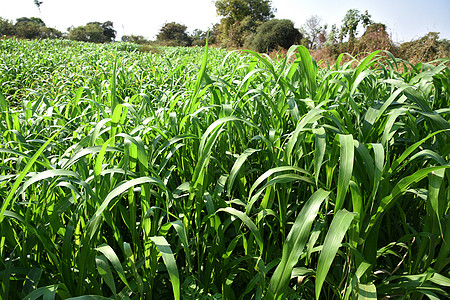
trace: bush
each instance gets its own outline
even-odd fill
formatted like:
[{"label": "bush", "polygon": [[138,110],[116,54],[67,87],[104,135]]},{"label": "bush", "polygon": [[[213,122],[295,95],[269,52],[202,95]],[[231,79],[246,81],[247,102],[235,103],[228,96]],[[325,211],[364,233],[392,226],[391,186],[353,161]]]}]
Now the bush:
[{"label": "bush", "polygon": [[231,25],[228,31],[227,43],[233,47],[243,47],[247,39],[251,36],[255,34],[258,27],[264,23],[258,21],[254,21],[250,16],[246,16],[242,21],[238,21]]},{"label": "bush", "polygon": [[72,40],[88,42],[99,43],[112,42],[115,38],[116,32],[113,27],[113,23],[111,21],[107,21],[103,23],[97,22],[89,22],[84,26],[72,27],[68,28],[69,34],[69,38]]},{"label": "bush", "polygon": [[7,36],[11,36],[15,35],[15,29],[13,24],[11,21],[4,19],[0,17],[0,36],[6,35]]},{"label": "bush", "polygon": [[150,42],[146,38],[141,35],[126,35],[122,36],[122,42],[128,42],[137,44],[142,45],[147,44]]},{"label": "bush", "polygon": [[281,47],[287,49],[292,45],[300,43],[302,38],[302,34],[298,30],[294,28],[293,21],[284,19],[282,20],[277,19],[273,19],[264,23],[258,27],[255,34],[247,37],[246,41],[245,46],[253,50],[260,52],[270,52],[277,47]]},{"label": "bush", "polygon": [[421,62],[428,62],[440,58],[446,57],[450,57],[450,43],[447,39],[439,40],[439,33],[435,32],[430,32],[422,38],[401,44],[399,48],[400,57],[409,61],[414,64]]},{"label": "bush", "polygon": [[396,49],[386,30],[386,25],[379,23],[374,23],[367,27],[365,32],[361,38],[356,42],[353,51],[354,55],[363,52],[372,52],[378,50],[385,50],[389,51],[395,55]]},{"label": "bush", "polygon": [[41,31],[43,27],[34,23],[30,22],[17,22],[15,25],[15,32],[16,36],[20,38],[33,39],[39,38],[41,34]]},{"label": "bush", "polygon": [[187,27],[184,25],[173,22],[164,24],[157,36],[157,40],[160,44],[168,46],[189,46],[193,43],[186,31]]}]

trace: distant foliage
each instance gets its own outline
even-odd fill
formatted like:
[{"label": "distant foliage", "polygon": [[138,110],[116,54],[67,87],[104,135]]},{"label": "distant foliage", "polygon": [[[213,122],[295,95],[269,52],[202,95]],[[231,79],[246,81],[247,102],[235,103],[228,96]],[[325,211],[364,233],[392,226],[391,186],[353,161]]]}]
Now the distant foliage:
[{"label": "distant foliage", "polygon": [[124,42],[129,42],[137,44],[147,44],[150,42],[146,38],[141,35],[125,35],[120,39]]},{"label": "distant foliage", "polygon": [[227,38],[225,42],[226,46],[241,47],[245,44],[247,39],[252,36],[256,33],[258,27],[263,24],[263,22],[254,20],[250,17],[252,16],[248,16],[241,21],[234,22],[230,28],[228,32]]},{"label": "distant foliage", "polygon": [[113,27],[113,22],[107,21],[103,23],[97,22],[89,22],[84,26],[72,27],[68,28],[69,34],[69,39],[79,41],[98,43],[113,42],[116,36],[116,32]]},{"label": "distant foliage", "polygon": [[272,1],[268,0],[217,0],[215,3],[217,14],[222,17],[219,28],[220,32],[220,39],[223,45],[227,46],[242,47],[247,35],[255,32],[257,27],[262,23],[273,18],[276,10],[272,5]]},{"label": "distant foliage", "polygon": [[368,26],[363,36],[359,39],[355,45],[354,53],[368,52],[372,52],[378,50],[386,50],[392,52],[396,52],[395,46],[390,38],[390,37],[386,30],[386,25],[381,23],[375,23]]},{"label": "distant foliage", "polygon": [[40,10],[40,7],[43,3],[43,1],[35,0],[34,1],[34,2],[37,8]]},{"label": "distant foliage", "polygon": [[281,20],[277,19],[273,19],[264,23],[257,28],[256,34],[249,37],[246,42],[246,46],[256,51],[261,52],[269,52],[278,47],[281,47],[286,49],[295,44],[298,44],[302,38],[302,34],[298,30],[294,28],[294,23],[290,20],[283,19]]},{"label": "distant foliage", "polygon": [[340,43],[342,43],[344,38],[348,35],[349,37],[349,43],[352,44],[356,36],[357,32],[357,28],[360,23],[366,28],[368,26],[373,23],[370,15],[367,10],[363,13],[361,13],[356,9],[349,9],[343,19],[340,34]]},{"label": "distant foliage", "polygon": [[192,43],[193,46],[203,46],[206,44],[206,40],[208,32],[200,29],[195,29],[191,35],[190,36]]},{"label": "distant foliage", "polygon": [[187,30],[187,26],[175,22],[171,22],[163,25],[163,26],[157,36],[157,41],[166,45],[173,46],[191,46],[192,42],[191,38],[186,31]]},{"label": "distant foliage", "polygon": [[6,19],[0,17],[0,36],[13,36],[15,35],[15,31],[14,24],[10,21]]},{"label": "distant foliage", "polygon": [[61,38],[62,34],[59,30],[52,28],[46,27],[46,25],[42,19],[33,17],[29,18],[25,17],[21,17],[16,20],[15,24],[11,21],[1,18],[0,19],[0,36],[15,36],[19,38],[28,39],[51,38]]},{"label": "distant foliage", "polygon": [[401,44],[399,48],[399,55],[403,58],[409,58],[407,59],[414,63],[422,62],[426,62],[445,57],[450,57],[450,41],[445,39],[440,40],[438,32],[430,32],[422,38]]},{"label": "distant foliage", "polygon": [[325,41],[325,35],[326,25],[322,26],[322,21],[320,17],[316,15],[314,15],[309,18],[306,21],[303,27],[305,32],[307,35],[309,46],[308,48],[315,49],[321,46]]}]

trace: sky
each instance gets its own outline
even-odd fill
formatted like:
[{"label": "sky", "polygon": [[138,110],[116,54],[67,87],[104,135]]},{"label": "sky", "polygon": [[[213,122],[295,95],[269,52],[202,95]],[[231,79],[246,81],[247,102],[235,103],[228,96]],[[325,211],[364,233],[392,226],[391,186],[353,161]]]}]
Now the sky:
[{"label": "sky", "polygon": [[[0,0],[0,17],[14,21],[20,17],[40,17],[48,27],[52,27],[64,32],[71,26],[80,26],[92,21],[104,22],[108,20],[112,21],[117,32],[117,41],[124,35],[141,35],[150,39],[155,39],[160,28],[167,22],[176,22],[186,25],[190,33],[196,28],[206,30],[219,21],[213,0],[43,0],[40,11],[36,7],[33,0]],[[297,28],[301,27],[310,16],[316,15],[322,19],[322,24],[341,26],[341,21],[349,9],[357,9],[361,12],[368,11],[374,21],[386,24],[394,42],[404,42],[419,38],[431,31],[441,32],[440,37],[450,39],[450,0],[351,0],[347,1],[325,0],[272,0],[272,6],[276,9],[275,18],[292,20]]]}]

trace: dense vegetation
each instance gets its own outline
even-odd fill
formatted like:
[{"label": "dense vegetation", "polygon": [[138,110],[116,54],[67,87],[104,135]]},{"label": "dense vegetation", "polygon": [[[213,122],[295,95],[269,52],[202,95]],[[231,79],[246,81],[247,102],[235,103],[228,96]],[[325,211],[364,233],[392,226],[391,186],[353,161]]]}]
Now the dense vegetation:
[{"label": "dense vegetation", "polygon": [[205,48],[165,48],[163,54],[139,52],[134,44],[122,43],[100,45],[61,40],[29,41],[0,39],[0,286],[1,298],[51,299],[93,295],[116,298],[191,299],[280,299],[334,299],[400,297],[408,299],[449,297],[450,278],[449,164],[450,152],[450,71],[443,61],[413,65],[393,57],[381,60],[380,51],[347,63],[340,63],[321,70],[304,46],[292,47],[285,60],[275,61],[248,50],[247,54]]}]

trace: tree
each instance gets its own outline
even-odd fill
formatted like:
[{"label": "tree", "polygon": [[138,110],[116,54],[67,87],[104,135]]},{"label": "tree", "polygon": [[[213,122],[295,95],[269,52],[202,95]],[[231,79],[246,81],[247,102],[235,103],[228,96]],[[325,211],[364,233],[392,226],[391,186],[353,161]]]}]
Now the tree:
[{"label": "tree", "polygon": [[86,42],[89,40],[88,35],[87,35],[85,26],[81,26],[75,27],[72,26],[67,29],[69,33],[68,37],[69,37],[70,40],[73,40]]},{"label": "tree", "polygon": [[36,25],[39,26],[45,27],[46,25],[44,21],[42,19],[34,17],[28,18],[26,17],[16,18],[16,26],[19,23],[31,23]]},{"label": "tree", "polygon": [[4,19],[0,17],[0,36],[6,35],[7,36],[11,36],[15,35],[15,29],[13,24],[11,21]]},{"label": "tree", "polygon": [[167,23],[163,25],[159,32],[157,36],[157,41],[173,46],[190,46],[192,41],[186,31],[187,27],[184,25],[174,22],[170,22],[172,23]]},{"label": "tree", "polygon": [[391,40],[389,35],[386,29],[386,25],[381,23],[374,23],[368,26],[367,25],[365,32],[357,42],[354,49],[354,53],[368,52],[372,52],[378,50],[385,50],[389,51],[395,55],[396,48]]},{"label": "tree", "polygon": [[327,35],[326,40],[326,45],[333,45],[337,44],[338,41],[339,31],[337,28],[336,24],[333,24],[330,31]]},{"label": "tree", "polygon": [[97,43],[112,42],[116,36],[116,32],[113,27],[113,23],[111,21],[107,21],[103,23],[97,22],[89,22],[84,26],[72,27],[68,28],[69,34],[69,39],[74,40],[80,41]]},{"label": "tree", "polygon": [[206,42],[207,32],[204,31],[200,29],[195,29],[190,36],[190,37],[192,41],[192,45],[197,46],[204,46]]},{"label": "tree", "polygon": [[342,24],[340,36],[340,44],[348,33],[349,37],[349,41],[352,42],[357,34],[357,27],[360,22],[363,24],[364,28],[374,22],[371,19],[371,15],[369,15],[367,9],[364,14],[360,14],[360,12],[356,9],[350,9],[346,14],[342,20]]},{"label": "tree", "polygon": [[246,16],[242,21],[238,21],[233,24],[232,25],[228,32],[228,42],[229,46],[238,47],[242,47],[246,41],[248,37],[256,33],[258,27],[264,23],[260,21],[254,21],[250,16]]},{"label": "tree", "polygon": [[22,17],[17,19],[16,18],[16,22],[14,26],[15,28],[15,32],[16,36],[23,38],[30,39],[40,38],[42,30],[45,28],[45,23],[39,18],[32,17],[30,18]]},{"label": "tree", "polygon": [[[229,29],[237,22],[242,22],[247,17],[254,22],[264,22],[274,18],[274,12],[276,11],[272,6],[272,0],[216,0],[215,3],[217,14],[222,17],[221,22],[221,30],[223,34],[223,39],[228,39]],[[234,25],[235,27],[240,25]]]},{"label": "tree", "polygon": [[317,48],[319,45],[319,37],[322,32],[324,29],[321,24],[322,21],[321,18],[316,15],[312,16],[306,20],[304,27],[304,29],[309,38],[311,44],[311,48]]},{"label": "tree", "polygon": [[248,46],[256,51],[261,52],[269,52],[278,47],[281,47],[287,49],[291,46],[300,42],[302,38],[302,35],[299,30],[295,29],[292,21],[284,19],[282,20],[277,19],[273,19],[266,22],[259,26],[257,30],[255,35],[250,37],[247,41]]},{"label": "tree", "polygon": [[107,41],[107,39],[103,32],[103,28],[99,22],[90,22],[86,24],[85,29],[88,39],[89,42],[98,43],[103,43]]},{"label": "tree", "polygon": [[54,39],[61,38],[63,37],[63,33],[60,31],[54,28],[45,27],[41,29],[41,32],[40,37],[46,39]]},{"label": "tree", "polygon": [[103,30],[103,34],[105,37],[107,42],[111,42],[114,41],[117,32],[116,31],[113,27],[113,22],[109,21],[106,21],[99,26],[101,26]]}]

